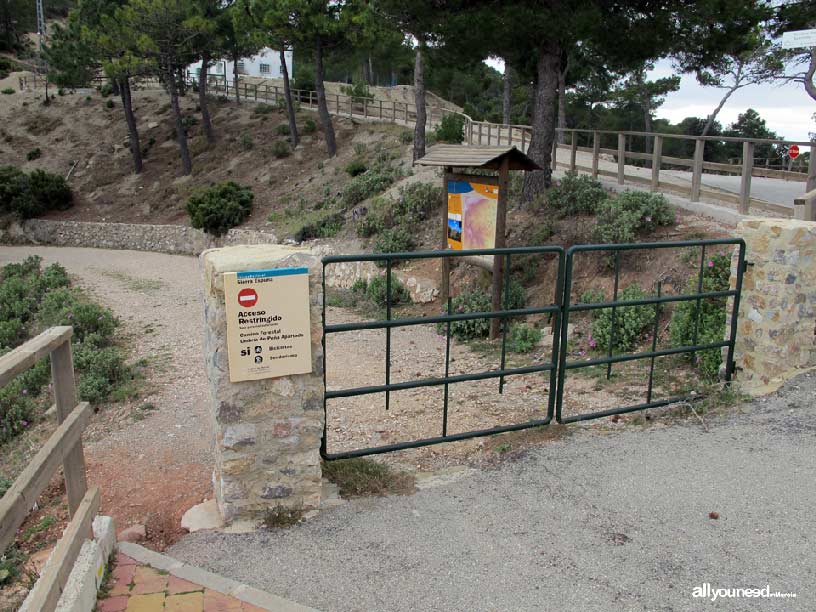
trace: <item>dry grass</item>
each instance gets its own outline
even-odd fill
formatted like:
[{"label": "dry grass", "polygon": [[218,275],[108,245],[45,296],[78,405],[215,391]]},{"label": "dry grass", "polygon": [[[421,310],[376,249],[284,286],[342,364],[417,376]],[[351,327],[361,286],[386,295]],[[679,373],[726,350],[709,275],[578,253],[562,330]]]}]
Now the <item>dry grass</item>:
[{"label": "dry grass", "polygon": [[415,480],[414,476],[405,472],[395,470],[387,465],[369,459],[359,458],[323,462],[323,475],[330,481],[337,485],[341,496],[347,498],[368,496],[407,495],[412,494],[415,490]]}]

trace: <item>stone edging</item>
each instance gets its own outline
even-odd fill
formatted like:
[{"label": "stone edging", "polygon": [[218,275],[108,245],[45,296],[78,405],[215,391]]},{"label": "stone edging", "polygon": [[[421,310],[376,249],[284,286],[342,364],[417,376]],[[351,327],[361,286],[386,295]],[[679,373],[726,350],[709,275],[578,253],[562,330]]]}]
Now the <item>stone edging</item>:
[{"label": "stone edging", "polygon": [[0,244],[25,244],[147,251],[186,255],[196,255],[209,248],[242,244],[278,244],[278,239],[273,233],[255,230],[237,229],[229,230],[226,235],[217,238],[189,226],[65,221],[41,219],[31,219],[21,222],[12,222],[7,228],[0,230]]},{"label": "stone edging", "polygon": [[120,552],[141,564],[148,565],[160,571],[165,571],[174,576],[199,584],[208,589],[220,592],[260,608],[276,612],[318,612],[316,609],[301,605],[222,576],[182,562],[165,555],[153,551],[134,543],[119,542],[117,546]]}]

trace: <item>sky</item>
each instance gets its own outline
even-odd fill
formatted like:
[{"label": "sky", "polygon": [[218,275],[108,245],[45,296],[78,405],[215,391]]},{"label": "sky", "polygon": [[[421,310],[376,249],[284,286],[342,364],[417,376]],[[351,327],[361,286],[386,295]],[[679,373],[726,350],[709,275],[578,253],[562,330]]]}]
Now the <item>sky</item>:
[{"label": "sky", "polygon": [[[736,120],[739,114],[750,108],[756,110],[766,121],[768,128],[784,138],[791,140],[809,140],[809,132],[816,132],[816,123],[813,118],[816,108],[816,104],[805,91],[803,84],[770,84],[749,86],[734,93],[720,112],[716,119],[725,127]],[[689,116],[706,117],[715,109],[724,92],[716,88],[699,86],[693,74],[681,75],[680,89],[667,95],[664,103],[655,113],[658,118],[664,118],[676,123]],[[660,60],[648,77],[655,79],[673,75],[674,71],[670,60]],[[504,66],[500,60],[489,59],[485,62],[502,73]]]}]

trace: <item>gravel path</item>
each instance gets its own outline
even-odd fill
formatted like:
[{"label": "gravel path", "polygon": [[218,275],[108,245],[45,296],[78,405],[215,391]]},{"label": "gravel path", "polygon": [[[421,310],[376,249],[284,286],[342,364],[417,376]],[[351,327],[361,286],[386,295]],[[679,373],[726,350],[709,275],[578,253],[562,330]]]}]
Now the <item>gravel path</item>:
[{"label": "gravel path", "polygon": [[[241,535],[201,533],[188,536],[170,550],[172,555],[293,600],[325,610],[574,610],[579,611],[816,610],[816,556],[813,552],[816,457],[816,375],[799,378],[774,397],[746,405],[718,420],[711,419],[706,433],[695,420],[665,428],[630,427],[610,434],[573,426],[575,434],[503,463],[498,469],[476,471],[408,497],[357,500],[323,513],[313,520],[289,530]],[[796,592],[797,599],[722,599],[715,602],[692,598],[692,590],[705,582],[715,588],[770,587],[772,591]]]},{"label": "gravel path", "polygon": [[146,393],[135,404],[116,407],[100,412],[85,437],[90,480],[101,485],[103,493],[103,511],[112,513],[121,527],[134,523],[148,523],[158,545],[177,536],[181,513],[211,493],[212,436],[208,413],[209,393],[202,355],[203,308],[200,293],[200,279],[196,258],[141,252],[71,248],[2,246],[0,250],[0,265],[32,255],[42,256],[44,263],[59,262],[95,300],[111,309],[121,321],[120,334],[129,348],[132,361],[148,359]]}]

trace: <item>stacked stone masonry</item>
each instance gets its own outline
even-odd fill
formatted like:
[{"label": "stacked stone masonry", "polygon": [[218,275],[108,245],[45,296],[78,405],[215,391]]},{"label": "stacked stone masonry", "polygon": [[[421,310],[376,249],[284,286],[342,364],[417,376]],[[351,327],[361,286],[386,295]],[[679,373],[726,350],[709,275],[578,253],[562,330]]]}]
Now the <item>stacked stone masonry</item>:
[{"label": "stacked stone masonry", "polygon": [[[321,474],[319,451],[323,425],[322,283],[320,261],[308,251],[276,245],[218,248],[202,253],[200,259],[204,275],[205,329],[204,352],[212,399],[212,414],[216,436],[216,463],[213,475],[215,494],[219,509],[226,522],[263,519],[266,512],[278,506],[306,511],[317,508],[320,502]],[[230,383],[226,338],[223,273],[243,270],[268,269],[280,267],[309,267],[311,342],[313,369],[312,373],[255,381]]]},{"label": "stacked stone masonry", "polygon": [[[746,241],[748,265],[744,277],[735,350],[737,378],[743,391],[757,395],[769,392],[796,375],[816,366],[816,222],[775,219],[753,219],[740,222],[736,233]],[[736,278],[736,255],[732,265],[732,286]]]}]

